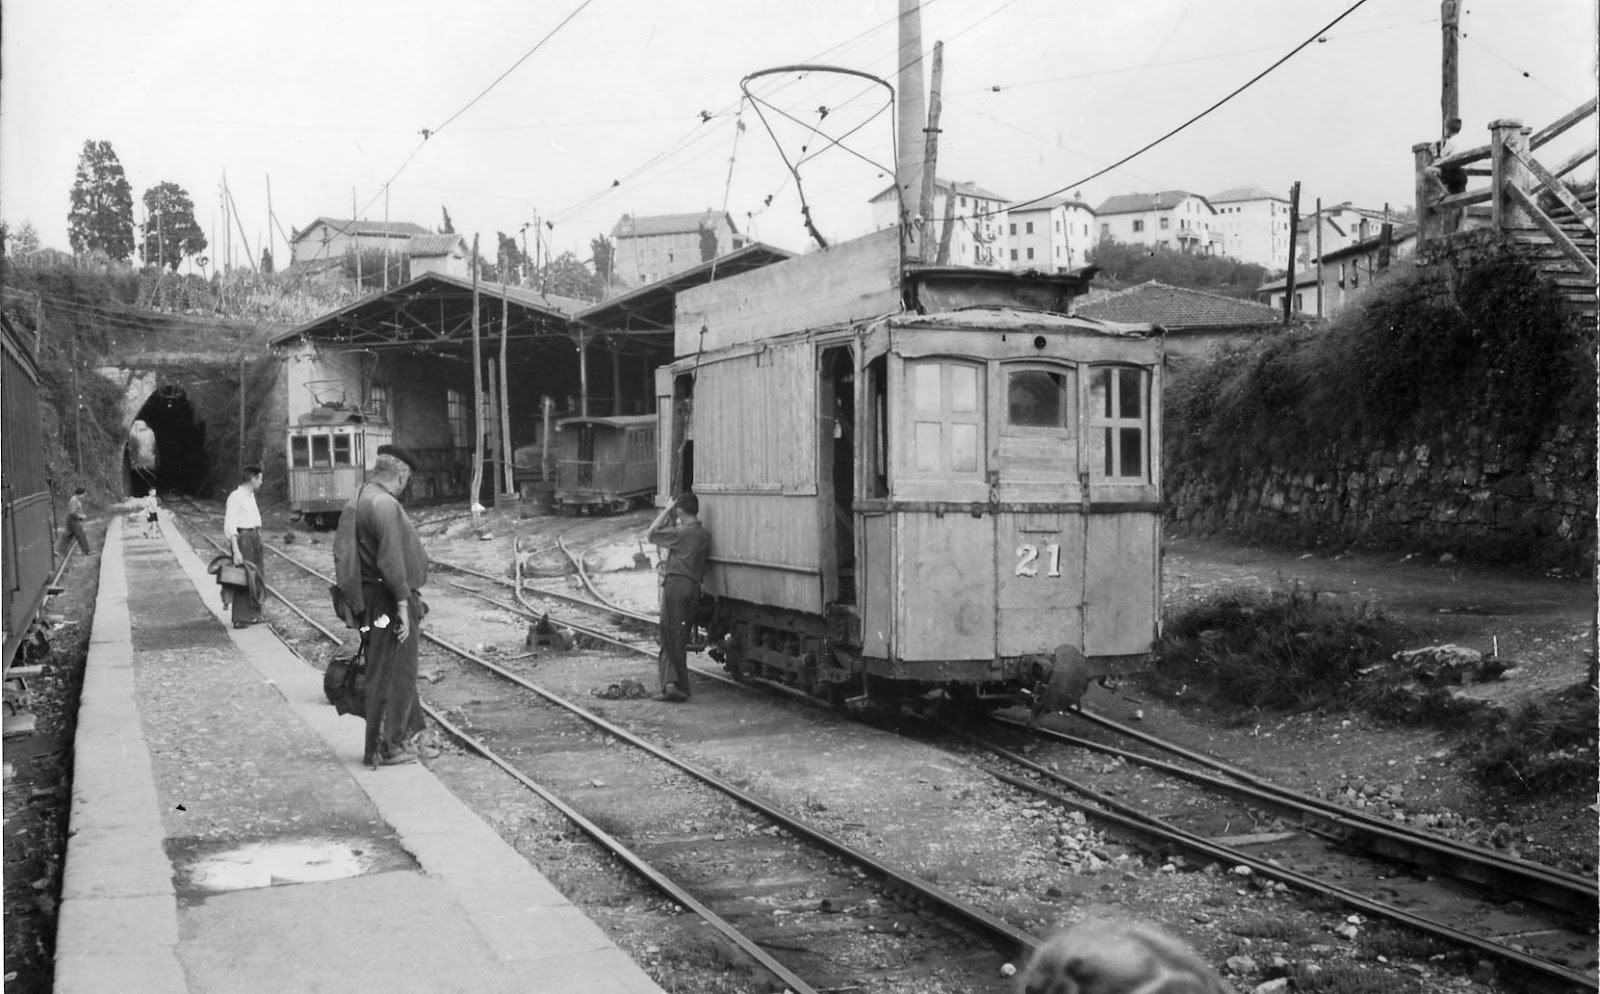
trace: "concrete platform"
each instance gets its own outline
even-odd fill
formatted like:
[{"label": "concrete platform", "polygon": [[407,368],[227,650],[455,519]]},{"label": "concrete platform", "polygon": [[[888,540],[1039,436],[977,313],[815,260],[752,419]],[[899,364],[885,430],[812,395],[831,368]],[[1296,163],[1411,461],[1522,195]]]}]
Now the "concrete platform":
[{"label": "concrete platform", "polygon": [[608,937],[420,764],[368,771],[361,763],[362,722],[327,705],[318,672],[297,658],[264,626],[235,631],[223,613],[215,581],[169,521],[163,537],[143,539],[113,520],[105,540],[99,592],[79,713],[69,841],[57,935],[55,991],[61,994],[151,994],[267,992],[608,992],[642,994],[661,991]]}]

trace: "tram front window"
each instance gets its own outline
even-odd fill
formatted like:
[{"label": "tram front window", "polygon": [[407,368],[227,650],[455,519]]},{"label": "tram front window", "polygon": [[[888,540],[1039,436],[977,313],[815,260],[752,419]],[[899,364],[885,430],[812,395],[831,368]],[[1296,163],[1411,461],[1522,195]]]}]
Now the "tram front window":
[{"label": "tram front window", "polygon": [[341,434],[333,437],[333,464],[340,466],[354,466],[354,461],[352,444],[353,440],[352,436]]},{"label": "tram front window", "polygon": [[317,468],[326,468],[332,466],[330,440],[327,435],[311,436],[312,467]]},{"label": "tram front window", "polygon": [[1097,430],[1094,440],[1099,457],[1090,463],[1100,470],[1101,479],[1135,482],[1149,478],[1146,440],[1148,431],[1147,374],[1144,370],[1128,367],[1103,367],[1094,371],[1090,407]]},{"label": "tram front window", "polygon": [[1069,410],[1067,387],[1067,378],[1064,374],[1035,369],[1012,372],[1008,378],[1008,416],[1010,424],[1015,427],[1049,428],[1064,429],[1068,427]]},{"label": "tram front window", "polygon": [[947,478],[969,478],[982,475],[984,460],[982,417],[983,405],[981,367],[975,364],[946,360],[919,360],[907,363],[907,381],[909,385],[909,416],[912,450],[909,469],[917,476]]},{"label": "tram front window", "polygon": [[297,436],[290,439],[290,445],[291,467],[296,468],[308,468],[310,464],[309,440],[304,436]]}]

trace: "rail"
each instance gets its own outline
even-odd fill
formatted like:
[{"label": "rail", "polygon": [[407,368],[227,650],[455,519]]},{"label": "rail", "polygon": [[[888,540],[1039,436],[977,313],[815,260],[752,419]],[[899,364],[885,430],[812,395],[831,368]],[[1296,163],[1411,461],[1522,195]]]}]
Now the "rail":
[{"label": "rail", "polygon": [[[1595,263],[1540,203],[1541,195],[1549,194],[1593,237],[1597,230],[1595,213],[1567,188],[1562,178],[1597,154],[1597,145],[1592,142],[1550,168],[1533,156],[1536,150],[1596,113],[1598,101],[1592,98],[1536,133],[1517,119],[1499,119],[1489,123],[1490,143],[1441,157],[1436,143],[1424,143],[1413,146],[1419,246],[1451,235],[1468,226],[1468,207],[1490,204],[1493,228],[1503,233],[1540,231],[1578,271],[1591,280],[1599,278]],[[1451,192],[1443,176],[1454,172],[1466,177],[1488,177],[1487,185]]]}]

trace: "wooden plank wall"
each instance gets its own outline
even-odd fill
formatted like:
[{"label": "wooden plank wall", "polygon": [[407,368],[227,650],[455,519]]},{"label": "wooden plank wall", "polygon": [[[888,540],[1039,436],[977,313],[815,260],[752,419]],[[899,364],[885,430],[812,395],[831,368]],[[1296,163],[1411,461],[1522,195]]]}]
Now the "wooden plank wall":
[{"label": "wooden plank wall", "polygon": [[675,352],[679,358],[781,335],[850,322],[899,311],[900,304],[898,229],[889,228],[816,252],[680,292],[676,298]]}]

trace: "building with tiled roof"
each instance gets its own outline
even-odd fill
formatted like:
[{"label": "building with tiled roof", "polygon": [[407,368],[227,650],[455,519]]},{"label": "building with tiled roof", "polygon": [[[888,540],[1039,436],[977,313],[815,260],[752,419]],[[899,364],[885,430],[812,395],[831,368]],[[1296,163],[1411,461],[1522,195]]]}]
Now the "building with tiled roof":
[{"label": "building with tiled roof", "polygon": [[1174,286],[1153,280],[1077,304],[1074,311],[1078,316],[1121,323],[1149,323],[1161,326],[1167,333],[1167,352],[1173,355],[1198,355],[1220,343],[1244,341],[1274,331],[1282,327],[1282,312],[1256,302],[1205,291]]},{"label": "building with tiled roof", "polygon": [[321,264],[340,259],[351,250],[387,252],[402,256],[412,235],[429,234],[429,229],[410,222],[389,222],[345,219],[321,216],[305,228],[295,232],[291,239],[291,264],[299,266]]},{"label": "building with tiled roof", "polygon": [[1315,209],[1307,210],[1302,206],[1296,255],[1300,266],[1314,266],[1318,254],[1317,229],[1321,228],[1321,253],[1325,256],[1350,246],[1376,237],[1388,216],[1387,211],[1356,207],[1347,201],[1336,205],[1324,206],[1319,214]]},{"label": "building with tiled roof", "polygon": [[464,278],[470,274],[470,250],[463,236],[455,233],[429,234],[413,235],[407,242],[406,253],[410,261],[410,278],[429,272],[436,272]]},{"label": "building with tiled roof", "polygon": [[1223,254],[1224,240],[1221,231],[1214,228],[1217,212],[1206,197],[1182,189],[1111,196],[1094,208],[1098,219],[1100,240],[1110,238],[1122,243],[1169,247],[1181,251],[1212,255]]},{"label": "building with tiled roof", "polygon": [[1099,240],[1094,208],[1081,199],[1081,193],[1070,196],[1063,194],[1009,209],[1003,247],[1006,252],[1005,267],[1015,270],[1035,269],[1044,272],[1074,271],[1088,264],[1088,254]]},{"label": "building with tiled roof", "polygon": [[623,215],[614,226],[611,234],[615,250],[614,263],[616,274],[631,285],[647,284],[686,270],[712,258],[726,254],[743,246],[749,240],[738,231],[730,214],[709,209],[702,212],[658,215]]},{"label": "building with tiled roof", "polygon": [[1249,186],[1225,190],[1208,198],[1217,212],[1216,226],[1223,233],[1227,256],[1258,264],[1273,272],[1286,270],[1289,265],[1290,217],[1290,202],[1287,196],[1273,193],[1259,186]]},{"label": "building with tiled roof", "polygon": [[[1328,318],[1339,314],[1359,292],[1373,283],[1387,265],[1412,255],[1416,242],[1416,227],[1411,225],[1391,228],[1386,246],[1382,224],[1378,224],[1377,232],[1370,237],[1349,243],[1330,251],[1325,243],[1320,266],[1314,262],[1296,276],[1293,309],[1306,315]],[[1280,310],[1287,290],[1287,277],[1265,283],[1255,291],[1255,298]]]},{"label": "building with tiled roof", "polygon": [[[971,181],[955,181],[939,178],[935,182],[933,213],[927,226],[929,241],[936,246],[941,238],[946,216],[952,221],[946,264],[998,268],[1006,267],[1005,252],[1006,198]],[[900,220],[900,206],[895,185],[889,185],[870,199],[874,229],[896,226]],[[935,251],[924,254],[925,262],[935,262]],[[918,213],[918,205],[906,205],[913,216]]]}]

